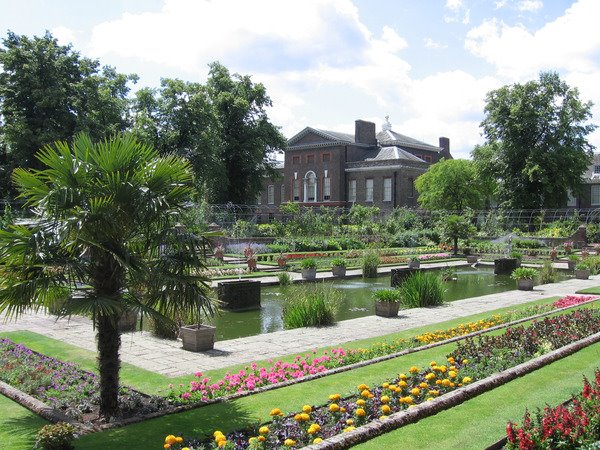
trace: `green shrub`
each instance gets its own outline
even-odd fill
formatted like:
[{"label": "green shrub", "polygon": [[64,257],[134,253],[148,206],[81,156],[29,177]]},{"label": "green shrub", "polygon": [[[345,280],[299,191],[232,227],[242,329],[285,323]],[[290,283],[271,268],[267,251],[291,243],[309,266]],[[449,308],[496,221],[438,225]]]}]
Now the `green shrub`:
[{"label": "green shrub", "polygon": [[380,264],[380,258],[378,254],[374,252],[368,252],[363,255],[362,261],[362,266],[363,278],[373,278],[377,277],[377,270]]},{"label": "green shrub", "polygon": [[373,295],[376,301],[385,302],[392,302],[397,303],[401,301],[401,292],[397,289],[382,289],[374,291]]},{"label": "green shrub", "polygon": [[278,281],[281,286],[286,286],[291,285],[292,281],[291,277],[288,272],[281,272],[277,274],[278,280]]},{"label": "green shrub", "polygon": [[341,298],[341,293],[330,285],[320,284],[314,285],[304,285],[291,288],[283,308],[283,321],[285,329],[313,326],[323,326],[335,323],[335,314]]},{"label": "green shrub", "polygon": [[73,443],[75,439],[75,429],[73,425],[63,422],[57,422],[59,423],[46,425],[40,429],[37,435],[35,446],[36,449],[53,450],[67,450],[75,448]]},{"label": "green shrub", "polygon": [[389,241],[389,245],[393,247],[416,247],[425,245],[427,240],[423,235],[423,232],[412,230],[404,230],[395,234]]},{"label": "green shrub", "polygon": [[600,256],[588,256],[590,257],[586,258],[586,263],[588,266],[592,275],[597,275],[600,271]]},{"label": "green shrub", "polygon": [[418,271],[405,279],[399,288],[402,303],[404,307],[409,308],[433,306],[442,304],[444,301],[444,284],[438,274],[431,272]]},{"label": "green shrub", "polygon": [[545,248],[546,246],[544,243],[533,239],[517,239],[513,240],[512,244],[514,248],[523,249],[534,249]]},{"label": "green shrub", "polygon": [[316,269],[317,267],[317,263],[315,259],[313,258],[304,258],[306,259],[302,259],[300,263],[300,267],[303,269]]},{"label": "green shrub", "polygon": [[553,266],[551,261],[544,261],[542,268],[540,269],[539,276],[540,284],[544,284],[553,283],[557,281],[557,270]]},{"label": "green shrub", "polygon": [[511,274],[511,278],[515,280],[528,279],[533,280],[539,275],[539,271],[533,268],[525,267],[520,267],[513,270]]},{"label": "green shrub", "polygon": [[515,258],[522,261],[523,255],[521,252],[517,251],[511,251],[509,256],[512,258]]},{"label": "green shrub", "polygon": [[334,258],[331,262],[332,267],[347,267],[346,260],[342,258]]}]

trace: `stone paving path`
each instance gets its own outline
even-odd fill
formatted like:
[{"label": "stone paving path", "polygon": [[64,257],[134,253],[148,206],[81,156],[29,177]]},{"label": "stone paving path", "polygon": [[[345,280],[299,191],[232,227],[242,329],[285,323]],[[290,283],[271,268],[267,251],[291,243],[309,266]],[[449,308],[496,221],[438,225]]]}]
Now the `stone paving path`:
[{"label": "stone paving path", "polygon": [[[490,310],[523,303],[545,297],[567,295],[581,289],[600,285],[599,275],[586,280],[572,279],[559,283],[536,286],[533,292],[512,291],[455,301],[436,308],[419,308],[402,311],[397,318],[384,318],[372,316],[343,321],[329,327],[296,329],[216,342],[214,350],[200,353],[194,353],[183,350],[180,342],[157,339],[147,332],[126,333],[122,337],[121,360],[139,367],[169,376],[175,376],[224,367],[296,353],[301,353],[315,348],[338,345],[350,341],[378,336],[411,328],[440,322]],[[0,321],[0,332],[28,330],[96,352],[96,345],[91,323],[88,319],[81,317],[57,320],[52,316],[40,314],[25,314],[16,322]]]}]

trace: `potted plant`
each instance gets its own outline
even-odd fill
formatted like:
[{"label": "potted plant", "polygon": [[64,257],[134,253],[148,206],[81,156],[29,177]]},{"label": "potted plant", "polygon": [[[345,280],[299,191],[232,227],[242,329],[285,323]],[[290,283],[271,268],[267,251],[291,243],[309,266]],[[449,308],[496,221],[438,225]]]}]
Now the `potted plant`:
[{"label": "potted plant", "polygon": [[179,336],[182,341],[182,345],[184,350],[195,352],[210,350],[214,348],[215,336],[216,327],[202,323],[203,311],[209,316],[213,316],[217,311],[219,302],[207,291],[202,296],[205,302],[198,307],[197,316],[198,322],[194,324],[181,326],[179,329]]},{"label": "potted plant", "polygon": [[345,277],[346,273],[346,261],[342,258],[336,258],[331,261],[332,267],[332,272],[333,276],[338,277]]},{"label": "potted plant", "polygon": [[576,266],[580,261],[580,257],[574,254],[570,254],[568,257],[568,262],[567,260],[569,270],[574,270]]},{"label": "potted plant", "polygon": [[282,253],[280,253],[277,258],[278,267],[283,270],[286,266],[287,262],[287,257]]},{"label": "potted plant", "polygon": [[557,248],[553,247],[550,252],[550,257],[551,261],[553,261],[557,260],[558,254]]},{"label": "potted plant", "polygon": [[408,268],[414,269],[418,269],[420,266],[420,260],[417,256],[413,256],[409,258],[408,264]]},{"label": "potted plant", "polygon": [[523,258],[523,254],[521,252],[517,251],[511,251],[509,256],[511,257],[509,258],[516,259],[517,261],[517,268],[521,266],[521,262]]},{"label": "potted plant", "polygon": [[219,259],[222,262],[224,258],[224,252],[225,250],[222,244],[220,244],[214,248],[213,251],[215,258]]},{"label": "potted plant", "polygon": [[305,280],[315,280],[316,276],[317,263],[314,258],[304,258],[300,263],[301,270],[302,274],[302,278]]},{"label": "potted plant", "polygon": [[400,291],[396,289],[383,289],[381,290],[374,291],[375,305],[375,312],[377,316],[384,317],[396,317],[398,314],[401,298]]},{"label": "potted plant", "polygon": [[537,269],[525,267],[520,267],[515,269],[514,269],[511,275],[511,278],[517,281],[517,288],[520,290],[533,290],[534,281],[537,277],[539,273]]},{"label": "potted plant", "polygon": [[563,247],[564,251],[567,255],[571,254],[573,247],[573,242],[569,241],[563,243]]},{"label": "potted plant", "polygon": [[574,271],[576,279],[581,279],[585,280],[589,278],[591,272],[587,262],[583,261],[577,263]]}]

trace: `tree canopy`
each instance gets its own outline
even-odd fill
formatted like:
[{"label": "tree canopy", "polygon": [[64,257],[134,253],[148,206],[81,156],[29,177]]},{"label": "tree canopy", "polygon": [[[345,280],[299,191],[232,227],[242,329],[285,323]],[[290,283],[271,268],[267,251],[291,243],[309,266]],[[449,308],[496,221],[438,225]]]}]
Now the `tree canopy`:
[{"label": "tree canopy", "polygon": [[40,168],[39,164],[34,155],[43,146],[58,140],[71,141],[78,132],[86,132],[94,139],[100,139],[125,130],[129,125],[127,96],[129,91],[128,82],[137,80],[137,76],[118,74],[114,68],[107,66],[101,68],[98,61],[83,57],[70,46],[61,46],[48,31],[44,36],[30,38],[9,32],[0,51],[0,136],[3,171],[0,175],[1,188],[10,189],[10,173],[17,166]]},{"label": "tree canopy", "polygon": [[415,186],[419,193],[418,202],[423,208],[433,210],[441,209],[461,211],[466,208],[478,209],[482,206],[484,198],[476,168],[472,161],[460,159],[451,159],[449,160],[442,160],[434,164],[423,174],[416,179]]},{"label": "tree canopy", "polygon": [[486,98],[485,118],[481,124],[486,141],[484,146],[474,151],[473,156],[478,165],[498,182],[496,193],[499,202],[504,206],[517,209],[530,209],[565,206],[568,196],[568,191],[577,192],[581,189],[582,176],[591,162],[593,147],[586,138],[597,127],[588,122],[591,117],[591,102],[581,102],[577,89],[569,87],[555,72],[540,73],[539,79],[522,84],[514,84],[489,92]]}]

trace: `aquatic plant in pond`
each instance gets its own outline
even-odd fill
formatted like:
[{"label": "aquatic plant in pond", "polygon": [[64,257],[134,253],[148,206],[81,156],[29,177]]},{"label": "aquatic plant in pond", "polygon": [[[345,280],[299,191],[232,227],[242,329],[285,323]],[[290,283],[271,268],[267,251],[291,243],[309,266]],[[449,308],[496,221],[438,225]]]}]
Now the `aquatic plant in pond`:
[{"label": "aquatic plant in pond", "polygon": [[295,287],[290,290],[283,309],[283,317],[284,327],[287,329],[311,326],[321,326],[330,325],[335,322],[335,312],[340,299],[340,293],[331,286],[320,283],[315,285],[304,285]]},{"label": "aquatic plant in pond", "polygon": [[405,279],[399,288],[403,306],[407,308],[426,307],[439,305],[444,302],[444,284],[440,277],[437,273],[418,271]]}]

